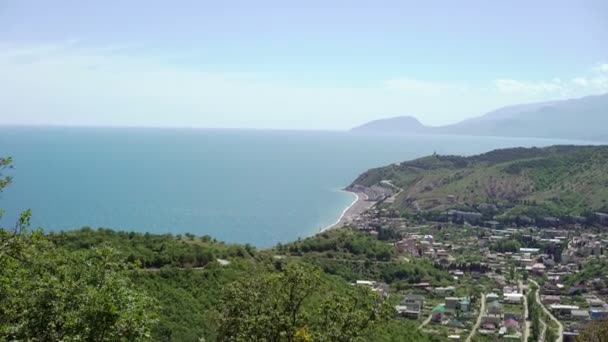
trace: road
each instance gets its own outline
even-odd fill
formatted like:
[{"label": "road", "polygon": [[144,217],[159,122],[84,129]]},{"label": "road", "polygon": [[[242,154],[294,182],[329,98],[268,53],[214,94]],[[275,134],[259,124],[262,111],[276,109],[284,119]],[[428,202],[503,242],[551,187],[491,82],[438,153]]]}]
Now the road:
[{"label": "road", "polygon": [[428,317],[418,328],[420,330],[424,328],[427,324],[429,324],[432,318],[432,311],[431,313]]},{"label": "road", "polygon": [[481,324],[482,319],[483,315],[485,312],[485,295],[483,292],[481,295],[481,304],[479,314],[476,322],[469,335],[466,340],[466,342],[470,342],[475,335],[477,331],[477,330]]},{"label": "road", "polygon": [[[522,340],[527,342],[530,335],[530,328],[531,324],[528,318],[528,309],[527,296],[525,295],[523,296],[524,302],[524,325],[525,325],[524,329],[523,338]],[[523,288],[523,284],[521,280],[519,280],[518,283],[520,293],[524,294]]]},{"label": "road", "polygon": [[536,301],[547,315],[558,325],[558,336],[555,342],[563,342],[563,333],[564,329],[563,325],[541,302],[539,292],[540,294],[540,287],[536,281],[530,279],[529,281],[535,284],[539,289],[536,293]]},{"label": "road", "polygon": [[539,338],[539,342],[544,342],[545,338],[546,331],[547,327],[546,323],[542,320],[540,320],[541,328],[541,330]]}]

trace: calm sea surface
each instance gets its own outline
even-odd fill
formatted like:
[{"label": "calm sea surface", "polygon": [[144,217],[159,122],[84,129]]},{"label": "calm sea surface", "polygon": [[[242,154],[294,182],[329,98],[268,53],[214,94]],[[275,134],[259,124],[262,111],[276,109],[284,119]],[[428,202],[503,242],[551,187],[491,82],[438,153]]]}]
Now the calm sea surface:
[{"label": "calm sea surface", "polygon": [[444,136],[378,136],[331,132],[102,128],[50,128],[0,127],[0,156],[13,156],[15,169],[10,172],[15,182],[0,195],[0,207],[7,212],[0,223],[7,227],[22,209],[32,208],[32,224],[48,230],[65,230],[86,226],[174,234],[190,232],[200,235],[207,234],[224,241],[246,243],[262,247],[311,235],[337,220],[343,209],[353,201],[353,195],[339,191],[366,169],[434,153],[470,155],[497,148],[520,146],[542,146],[576,142],[557,140]]}]

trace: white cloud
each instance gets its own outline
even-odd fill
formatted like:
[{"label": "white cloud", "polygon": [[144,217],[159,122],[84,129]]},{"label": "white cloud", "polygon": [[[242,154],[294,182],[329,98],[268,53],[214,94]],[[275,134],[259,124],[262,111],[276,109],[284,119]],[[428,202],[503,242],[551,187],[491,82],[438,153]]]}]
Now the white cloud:
[{"label": "white cloud", "polygon": [[607,73],[608,75],[608,63],[603,63],[605,64],[601,64],[594,68],[597,71],[603,73]]},{"label": "white cloud", "polygon": [[75,41],[62,44],[38,46],[20,46],[0,43],[0,99],[3,109],[0,113],[0,124],[120,125],[279,128],[346,128],[377,118],[396,115],[414,115],[427,124],[444,124],[481,114],[505,105],[536,100],[546,100],[565,97],[574,94],[587,95],[602,89],[608,92],[608,74],[598,73],[585,77],[586,86],[556,78],[549,81],[527,82],[510,79],[499,79],[492,86],[483,85],[471,86],[463,82],[440,82],[401,77],[397,77],[365,86],[331,86],[320,84],[311,85],[255,73],[229,72],[207,72],[191,67],[178,66],[150,58],[135,57],[119,47],[87,47]]},{"label": "white cloud", "polygon": [[397,79],[385,80],[384,85],[387,89],[400,92],[428,93],[433,93],[435,94],[447,91],[466,91],[467,89],[463,85],[445,82],[436,82],[420,80],[409,78],[401,78]]},{"label": "white cloud", "polygon": [[573,78],[569,81],[564,81],[560,78],[554,78],[548,81],[523,81],[511,79],[499,79],[495,81],[495,87],[501,93],[509,95],[517,94],[533,98],[541,96],[552,96],[556,98],[567,97],[573,97],[604,93],[608,91],[608,64],[601,64],[593,69],[592,74],[584,76],[578,76]]},{"label": "white cloud", "polygon": [[572,81],[575,85],[583,87],[586,87],[589,83],[586,78],[582,77],[576,77],[578,78],[574,78]]},{"label": "white cloud", "polygon": [[554,92],[558,91],[562,89],[561,81],[551,80],[553,81],[539,82],[529,82],[521,81],[510,79],[499,79],[495,81],[496,88],[501,92],[510,94],[515,93],[522,93],[532,95]]}]

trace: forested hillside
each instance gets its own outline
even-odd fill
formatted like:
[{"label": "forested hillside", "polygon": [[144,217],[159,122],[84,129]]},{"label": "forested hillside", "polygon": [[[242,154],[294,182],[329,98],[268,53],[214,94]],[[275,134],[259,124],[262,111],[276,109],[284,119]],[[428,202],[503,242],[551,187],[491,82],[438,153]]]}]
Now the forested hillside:
[{"label": "forested hillside", "polygon": [[[132,274],[132,282],[159,303],[159,322],[152,327],[152,339],[163,341],[195,341],[202,336],[208,341],[215,341],[221,336],[225,305],[222,299],[226,297],[226,289],[232,284],[238,284],[263,277],[281,274],[285,268],[295,264],[318,271],[318,283],[303,309],[303,317],[315,317],[320,309],[328,307],[324,300],[328,297],[342,306],[354,305],[347,298],[365,298],[366,294],[349,284],[358,279],[379,279],[395,286],[423,281],[428,281],[439,285],[449,278],[448,274],[433,267],[430,263],[421,261],[406,263],[396,259],[393,249],[373,237],[346,229],[333,230],[304,240],[278,246],[270,250],[257,250],[249,246],[225,244],[206,237],[143,234],[130,232],[117,232],[106,229],[84,228],[80,230],[50,234],[49,238],[58,248],[71,251],[86,250],[99,246],[111,246],[130,262],[144,266],[141,270]],[[388,313],[376,324],[371,324],[361,331],[361,339],[368,341],[395,341],[396,335],[424,341],[427,337],[414,329],[408,321],[396,320]],[[310,321],[309,332],[313,335],[316,328],[326,325],[321,322]],[[248,296],[254,295],[254,285],[248,284]],[[258,295],[265,296],[261,288]]]},{"label": "forested hillside", "polygon": [[554,146],[545,148],[518,148],[498,150],[483,154],[469,157],[433,155],[419,159],[370,170],[359,176],[352,184],[365,186],[380,185],[382,180],[389,180],[397,186],[403,189],[391,206],[402,211],[435,211],[453,208],[470,210],[481,204],[495,204],[507,215],[525,214],[532,215],[580,215],[591,210],[602,211],[608,209],[608,146]]}]

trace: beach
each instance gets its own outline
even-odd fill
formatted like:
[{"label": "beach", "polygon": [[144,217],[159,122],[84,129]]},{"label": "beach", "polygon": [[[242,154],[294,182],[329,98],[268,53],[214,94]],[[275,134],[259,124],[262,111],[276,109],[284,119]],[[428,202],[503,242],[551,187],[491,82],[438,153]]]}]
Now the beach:
[{"label": "beach", "polygon": [[365,193],[361,192],[353,192],[345,190],[346,191],[352,193],[355,197],[354,201],[346,208],[344,210],[341,215],[336,222],[322,229],[321,231],[325,231],[329,229],[341,227],[345,225],[353,220],[358,216],[375,205],[378,202],[372,201],[368,201],[368,197]]}]

